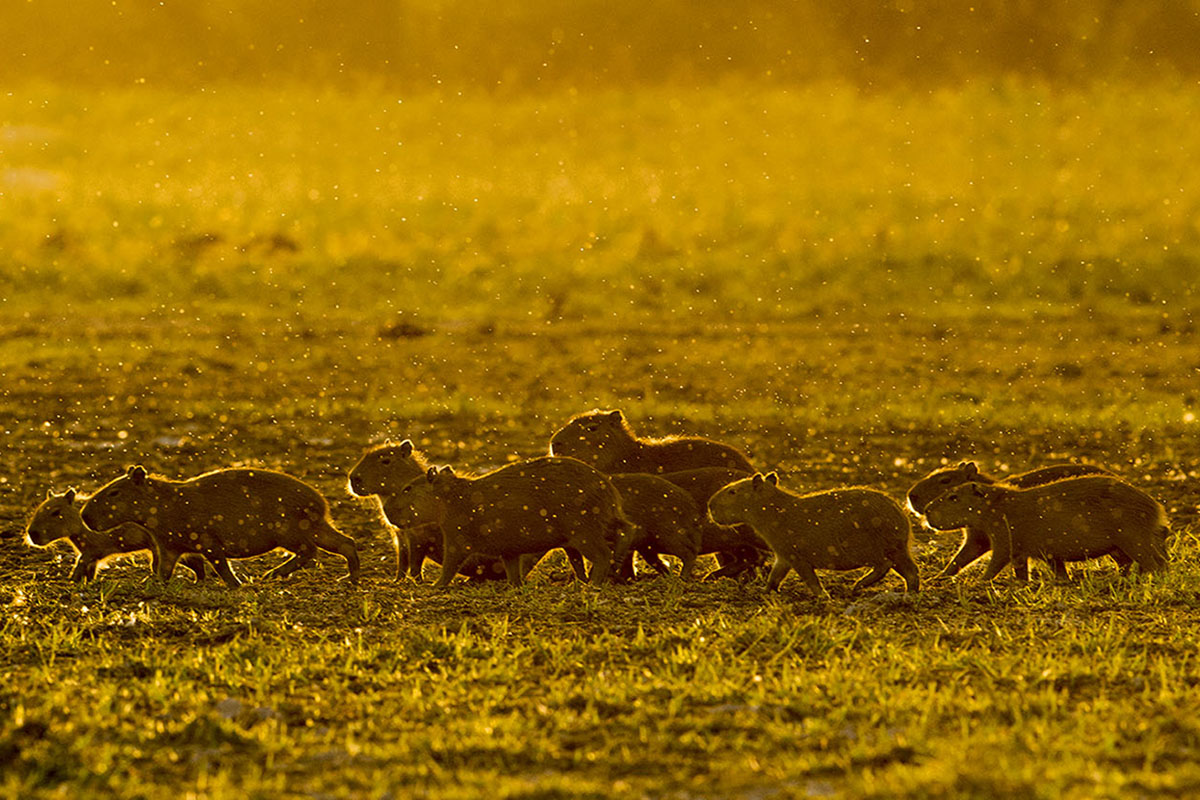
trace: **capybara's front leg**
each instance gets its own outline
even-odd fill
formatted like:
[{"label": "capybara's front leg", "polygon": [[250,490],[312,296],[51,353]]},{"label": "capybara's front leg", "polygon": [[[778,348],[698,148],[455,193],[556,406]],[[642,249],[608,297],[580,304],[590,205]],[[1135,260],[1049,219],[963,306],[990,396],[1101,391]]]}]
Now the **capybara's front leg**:
[{"label": "capybara's front leg", "polygon": [[964,530],[964,537],[959,549],[948,564],[937,574],[936,578],[947,578],[955,576],[965,567],[981,557],[993,548],[991,541],[985,533],[974,528],[969,527]]},{"label": "capybara's front leg", "polygon": [[217,574],[225,583],[230,588],[238,588],[241,584],[240,579],[233,573],[228,561],[223,552],[213,552],[209,557],[214,569]]},{"label": "capybara's front leg", "polygon": [[792,569],[792,565],[780,556],[776,556],[775,561],[769,574],[767,580],[767,590],[772,591],[777,590],[786,576]]}]

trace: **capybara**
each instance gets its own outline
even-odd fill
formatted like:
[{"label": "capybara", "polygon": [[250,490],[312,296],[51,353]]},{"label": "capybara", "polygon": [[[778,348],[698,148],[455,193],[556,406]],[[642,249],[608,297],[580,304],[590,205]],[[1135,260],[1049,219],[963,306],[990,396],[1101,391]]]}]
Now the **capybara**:
[{"label": "capybara", "polygon": [[758,473],[722,488],[708,503],[714,521],[726,524],[749,523],[774,551],[776,559],[768,579],[768,589],[776,589],[789,571],[794,568],[814,593],[823,595],[824,591],[814,569],[850,570],[869,566],[873,570],[853,584],[856,591],[880,581],[892,568],[901,575],[909,592],[919,591],[919,572],[910,552],[911,530],[908,518],[898,503],[883,492],[867,488],[841,488],[801,495],[780,488],[775,472],[764,476]]},{"label": "capybara", "polygon": [[[730,526],[708,526],[703,531],[700,554],[716,553],[720,568],[708,574],[705,578],[736,577],[741,576],[762,565],[770,551],[769,546],[746,524]],[[707,509],[710,498],[724,486],[751,475],[745,470],[720,467],[704,467],[680,472],[663,473],[661,477],[687,491],[693,498],[701,509]]]},{"label": "capybara", "polygon": [[550,455],[576,458],[607,474],[640,472],[653,473],[675,472],[703,467],[728,467],[752,472],[753,468],[745,454],[734,447],[699,436],[675,436],[658,439],[643,439],[636,436],[620,410],[607,411],[593,411],[574,416],[551,437]]},{"label": "capybara", "polygon": [[[350,472],[348,481],[351,494],[359,497],[376,496],[391,534],[397,561],[395,577],[399,578],[407,572],[415,580],[421,580],[423,565],[427,558],[440,564],[442,557],[442,533],[438,525],[423,525],[405,528],[396,521],[398,517],[393,508],[396,496],[407,483],[426,474],[431,465],[420,451],[416,450],[409,439],[398,444],[386,443],[368,450]],[[463,563],[460,573],[474,580],[502,579],[506,577],[501,560],[473,555]]]},{"label": "capybara", "polygon": [[[956,465],[936,469],[909,489],[907,497],[909,509],[919,516],[923,515],[925,507],[940,494],[968,482],[991,484],[1001,483],[1016,488],[1028,488],[1070,477],[1099,474],[1108,476],[1113,473],[1100,467],[1086,464],[1055,464],[1000,479],[981,472],[973,461],[962,461]],[[936,578],[951,577],[992,549],[992,543],[983,531],[969,526],[964,531],[962,542],[957,552]],[[1049,562],[1056,576],[1064,579],[1067,574],[1064,562],[1055,559]],[[1122,553],[1114,553],[1113,557],[1123,568],[1132,563]],[[1024,574],[1028,566],[1020,565],[1014,567],[1019,574]]]},{"label": "capybara", "polygon": [[443,531],[443,562],[438,587],[447,587],[466,556],[478,554],[503,558],[510,583],[522,583],[521,555],[544,553],[559,547],[574,551],[592,563],[591,583],[601,583],[608,575],[613,552],[628,550],[625,538],[633,534],[633,524],[625,517],[618,492],[606,476],[576,459],[543,457],[499,468],[478,477],[457,476],[450,468],[432,469],[425,476],[406,485],[397,496],[395,506],[404,525],[437,523]]},{"label": "capybara", "polygon": [[934,529],[947,530],[968,526],[981,528],[992,543],[992,556],[981,580],[992,580],[1011,560],[1020,579],[1028,579],[1027,560],[1032,557],[1072,562],[1120,552],[1148,572],[1166,568],[1165,538],[1169,531],[1163,507],[1144,492],[1112,476],[1081,476],[1023,489],[997,484],[969,482],[939,496],[925,507],[926,520]]},{"label": "capybara", "polygon": [[622,473],[609,476],[619,495],[624,513],[637,528],[635,535],[626,538],[627,551],[615,554],[619,564],[618,573],[623,578],[632,577],[632,555],[635,550],[658,572],[667,571],[658,557],[659,553],[677,556],[682,562],[680,576],[686,578],[690,576],[701,547],[702,536],[709,530],[724,533],[722,528],[710,520],[690,494],[671,482],[647,473]]},{"label": "capybara", "polygon": [[284,577],[312,561],[318,549],[338,554],[347,560],[351,581],[359,581],[359,558],[354,540],[338,532],[330,520],[327,502],[320,492],[297,478],[272,470],[248,468],[223,468],[181,481],[149,475],[143,467],[135,466],[97,491],[82,508],[82,519],[90,528],[107,529],[126,522],[138,523],[150,531],[158,555],[157,572],[160,578],[170,578],[177,560],[185,553],[201,554],[230,588],[240,585],[227,560],[249,558],[281,548],[293,554],[292,558],[269,571],[266,575]]},{"label": "capybara", "polygon": [[[95,579],[98,565],[112,556],[150,551],[153,569],[157,562],[152,538],[146,529],[136,523],[124,523],[102,531],[93,530],[85,526],[76,503],[77,491],[72,488],[61,494],[48,493],[46,498],[35,510],[26,528],[26,538],[32,546],[45,547],[60,539],[66,539],[76,551],[77,555],[69,580],[83,581]],[[197,580],[203,579],[205,571],[203,558],[190,553],[180,561],[195,574]]]}]

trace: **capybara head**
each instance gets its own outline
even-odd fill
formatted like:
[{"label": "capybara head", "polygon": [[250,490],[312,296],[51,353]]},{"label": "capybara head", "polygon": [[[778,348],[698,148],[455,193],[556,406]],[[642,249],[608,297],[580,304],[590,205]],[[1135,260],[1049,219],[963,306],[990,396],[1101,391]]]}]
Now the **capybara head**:
[{"label": "capybara head", "polygon": [[634,437],[620,410],[606,411],[593,410],[573,417],[551,437],[550,454],[556,456],[571,457],[585,462],[603,471],[605,466],[619,459]]},{"label": "capybara head", "polygon": [[153,527],[149,522],[157,507],[151,490],[155,481],[142,466],[130,466],[125,475],[111,481],[95,493],[85,504],[82,510],[82,518],[86,525],[95,530],[106,530],[126,522],[135,522]]},{"label": "capybara head", "polygon": [[425,474],[404,485],[395,496],[393,502],[393,513],[399,516],[391,521],[399,527],[413,527],[426,524],[441,524],[445,515],[445,494],[463,479],[456,476],[450,466],[440,468],[430,467]]},{"label": "capybara head", "polygon": [[938,468],[912,486],[907,495],[909,510],[918,515],[924,514],[926,506],[941,494],[955,487],[977,479],[980,473],[975,462],[963,461],[956,465]]},{"label": "capybara head", "polygon": [[349,473],[349,489],[353,495],[362,497],[379,494],[394,494],[411,481],[424,475],[429,466],[410,440],[405,440],[398,444],[386,443],[367,451]]},{"label": "capybara head", "polygon": [[60,495],[49,491],[46,498],[35,510],[26,528],[26,540],[34,546],[43,547],[58,539],[71,535],[82,527],[79,517],[79,511],[74,505],[76,498],[76,490],[72,488]]},{"label": "capybara head", "polygon": [[766,508],[771,502],[769,498],[778,486],[778,475],[773,472],[764,476],[760,473],[755,473],[750,477],[733,482],[722,488],[710,498],[708,505],[710,517],[719,524],[730,525],[745,522],[748,510]]},{"label": "capybara head", "polygon": [[984,485],[974,482],[968,482],[957,486],[941,494],[924,507],[924,517],[927,524],[936,530],[951,530],[968,526],[979,519],[986,504],[986,489]]}]

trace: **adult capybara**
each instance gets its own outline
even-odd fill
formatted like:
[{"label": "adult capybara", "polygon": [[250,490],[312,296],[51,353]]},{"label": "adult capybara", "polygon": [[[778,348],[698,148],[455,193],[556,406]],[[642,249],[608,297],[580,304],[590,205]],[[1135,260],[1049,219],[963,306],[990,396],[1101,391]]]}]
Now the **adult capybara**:
[{"label": "adult capybara", "polygon": [[711,536],[725,533],[723,528],[710,520],[690,494],[671,482],[647,473],[623,473],[609,476],[620,496],[622,509],[638,530],[626,539],[627,551],[615,554],[619,564],[618,573],[623,578],[632,577],[632,555],[635,550],[654,568],[662,574],[667,571],[657,554],[674,555],[682,560],[680,577],[689,578],[700,550],[702,538],[706,533]]},{"label": "adult capybara", "polygon": [[854,584],[855,591],[873,585],[894,568],[903,578],[908,591],[919,591],[919,572],[910,552],[911,530],[907,516],[897,502],[884,493],[868,488],[843,488],[798,495],[779,487],[775,473],[764,476],[758,473],[722,488],[708,503],[714,521],[727,524],[742,522],[750,524],[775,552],[776,560],[768,579],[768,589],[776,589],[789,570],[794,569],[816,594],[825,593],[814,569],[850,570],[869,566],[873,570]]},{"label": "adult capybara", "polygon": [[[26,540],[35,547],[45,547],[60,539],[67,539],[77,554],[69,579],[73,581],[94,580],[98,565],[114,556],[147,551],[151,552],[152,570],[157,562],[152,538],[145,528],[135,523],[125,523],[103,531],[93,530],[85,525],[76,504],[77,491],[72,488],[61,494],[48,492],[47,497],[35,510],[26,528]],[[204,560],[198,556],[189,554],[180,561],[195,574],[198,581],[204,578]]]},{"label": "adult capybara", "polygon": [[436,586],[446,587],[468,555],[476,554],[502,558],[510,581],[518,585],[522,580],[521,555],[544,553],[559,547],[575,551],[592,563],[590,582],[599,584],[608,575],[614,550],[628,550],[625,537],[633,534],[633,526],[623,512],[618,492],[606,476],[576,459],[543,457],[506,466],[477,477],[457,476],[450,468],[432,469],[425,476],[410,483],[396,496],[396,507],[404,525],[437,523],[443,531],[442,574]]},{"label": "adult capybara", "polygon": [[551,455],[576,458],[607,474],[640,472],[653,473],[675,472],[703,467],[725,467],[753,471],[747,456],[734,447],[699,436],[675,436],[658,439],[643,439],[636,436],[619,410],[607,411],[594,411],[574,416],[551,437],[550,450]]},{"label": "adult capybara", "polygon": [[1028,579],[1027,560],[1032,557],[1065,561],[1085,560],[1119,552],[1148,572],[1166,568],[1165,536],[1170,532],[1163,507],[1146,493],[1112,476],[1082,476],[1024,489],[998,484],[969,482],[939,496],[925,507],[925,517],[931,526],[942,531],[967,526],[980,528],[992,542],[992,556],[981,580],[992,580],[1011,560],[1020,579]]},{"label": "adult capybara", "polygon": [[252,557],[280,548],[294,554],[292,558],[268,572],[268,576],[285,577],[313,560],[318,549],[342,555],[348,563],[350,579],[359,581],[359,558],[354,541],[334,528],[325,498],[317,490],[297,478],[272,470],[248,468],[220,469],[181,481],[150,475],[142,466],[133,466],[125,474],[105,485],[88,500],[82,510],[82,520],[93,529],[108,529],[129,521],[143,526],[151,533],[158,556],[157,573],[162,578],[169,578],[177,561],[185,553],[196,553],[207,559],[229,587],[240,585],[227,560]]},{"label": "adult capybara", "polygon": [[[730,526],[718,526],[706,527],[702,536],[700,554],[716,553],[720,568],[708,574],[705,578],[736,577],[741,576],[762,565],[770,553],[770,547],[747,524]],[[752,474],[744,470],[721,467],[704,467],[680,472],[663,473],[661,477],[687,491],[693,498],[701,509],[707,509],[710,498],[725,486]]]},{"label": "adult capybara", "polygon": [[[395,577],[399,578],[406,572],[415,580],[421,580],[423,565],[427,558],[440,564],[442,559],[442,532],[436,524],[404,527],[397,522],[398,516],[393,506],[397,494],[409,482],[425,475],[431,465],[420,451],[416,450],[409,439],[398,444],[386,443],[368,450],[349,473],[348,482],[351,494],[360,497],[376,496],[382,513],[390,531],[397,560]],[[465,561],[459,572],[473,580],[502,579],[506,577],[502,563],[498,559],[473,556]]]},{"label": "adult capybara", "polygon": [[[923,515],[925,507],[942,493],[968,482],[991,484],[1001,483],[1016,488],[1030,488],[1066,478],[1087,475],[1111,475],[1112,473],[1100,467],[1086,464],[1057,464],[1039,468],[1000,479],[979,471],[977,465],[970,461],[961,461],[957,465],[938,468],[912,486],[907,495],[908,508],[918,515]],[[964,530],[962,543],[953,557],[936,578],[951,577],[992,549],[992,543],[983,531],[969,526]],[[1061,560],[1050,560],[1050,565],[1058,577],[1067,577],[1066,566]],[[1117,553],[1112,555],[1123,568],[1130,563],[1123,554]],[[1026,565],[1016,567],[1019,574],[1028,569]]]}]

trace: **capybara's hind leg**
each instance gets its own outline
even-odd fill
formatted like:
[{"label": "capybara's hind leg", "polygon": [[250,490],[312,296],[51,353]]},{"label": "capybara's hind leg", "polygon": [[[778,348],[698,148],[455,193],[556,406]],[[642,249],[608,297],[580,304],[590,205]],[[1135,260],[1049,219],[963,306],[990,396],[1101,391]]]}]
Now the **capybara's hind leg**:
[{"label": "capybara's hind leg", "polygon": [[890,564],[882,564],[874,567],[871,572],[859,579],[852,587],[852,591],[859,591],[875,584],[881,580],[887,575],[891,568]]},{"label": "capybara's hind leg", "polygon": [[313,561],[316,553],[316,545],[306,544],[297,548],[291,558],[265,573],[264,578],[284,578]]},{"label": "capybara's hind leg", "polygon": [[[581,581],[587,581],[587,571],[583,556],[578,549],[571,547],[563,548],[569,563],[576,578]],[[628,556],[632,559],[632,551]]]},{"label": "capybara's hind leg", "polygon": [[777,590],[785,577],[792,569],[792,565],[781,557],[777,556],[767,579],[767,590]]},{"label": "capybara's hind leg", "polygon": [[226,584],[230,588],[237,588],[241,585],[241,581],[232,571],[228,561],[223,554],[214,554],[210,556],[210,560],[216,573]]},{"label": "capybara's hind leg", "polygon": [[326,521],[322,520],[315,525],[314,541],[316,546],[325,551],[340,555],[347,560],[350,581],[357,584],[360,576],[360,562],[356,544],[352,538],[341,533]]},{"label": "capybara's hind leg", "polygon": [[204,581],[207,572],[206,563],[203,557],[194,553],[191,553],[182,555],[179,562],[181,564],[192,572],[197,582]]},{"label": "capybara's hind leg", "polygon": [[504,568],[508,582],[512,585],[521,586],[523,582],[523,576],[521,556],[510,557],[503,559]]},{"label": "capybara's hind leg", "polygon": [[85,556],[81,552],[77,557],[68,580],[81,582],[93,580],[97,569],[98,561],[95,557]]},{"label": "capybara's hind leg", "polygon": [[920,586],[919,568],[906,548],[893,555],[892,568],[904,579],[907,592],[919,592]]},{"label": "capybara's hind leg", "polygon": [[591,571],[588,579],[593,586],[602,583],[608,576],[610,572],[612,557],[611,551],[606,543],[602,541],[598,544],[587,543],[584,548],[577,549],[576,554],[587,558],[591,563]]}]

